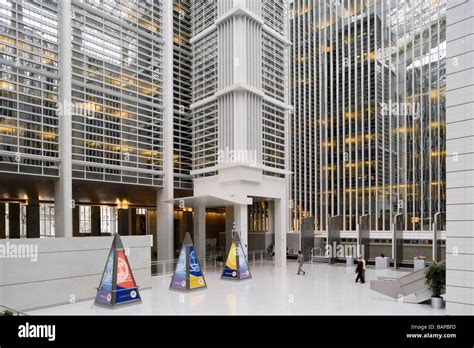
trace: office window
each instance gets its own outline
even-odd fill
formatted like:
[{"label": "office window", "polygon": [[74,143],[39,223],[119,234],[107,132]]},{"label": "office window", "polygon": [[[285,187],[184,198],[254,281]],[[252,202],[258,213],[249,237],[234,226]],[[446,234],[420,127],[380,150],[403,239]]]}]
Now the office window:
[{"label": "office window", "polygon": [[117,222],[118,219],[117,214],[117,209],[114,207],[101,207],[101,214],[100,212],[101,220],[101,233],[108,233],[112,234],[117,233],[118,229]]},{"label": "office window", "polygon": [[91,207],[89,206],[79,206],[79,233],[90,234],[91,232]]},{"label": "office window", "polygon": [[55,217],[54,204],[40,204],[40,237],[44,238],[55,237]]}]

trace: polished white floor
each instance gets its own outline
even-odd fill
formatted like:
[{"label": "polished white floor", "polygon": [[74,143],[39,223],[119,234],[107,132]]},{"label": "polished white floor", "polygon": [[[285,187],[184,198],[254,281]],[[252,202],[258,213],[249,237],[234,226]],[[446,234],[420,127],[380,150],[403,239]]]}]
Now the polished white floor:
[{"label": "polished white floor", "polygon": [[168,290],[171,275],[152,277],[152,289],[140,291],[144,302],[112,310],[94,305],[92,300],[28,312],[32,315],[202,315],[256,315],[263,314],[286,315],[444,315],[446,310],[433,310],[430,305],[401,303],[370,290],[369,281],[380,276],[400,276],[407,272],[390,270],[378,271],[368,268],[367,273],[367,283],[359,284],[354,282],[354,270],[343,265],[331,265],[319,263],[305,264],[306,276],[296,275],[297,263],[289,261],[287,267],[275,267],[269,262],[250,264],[253,279],[237,282],[220,280],[220,270],[208,270],[206,277],[208,288],[202,291],[189,293],[176,292]]}]

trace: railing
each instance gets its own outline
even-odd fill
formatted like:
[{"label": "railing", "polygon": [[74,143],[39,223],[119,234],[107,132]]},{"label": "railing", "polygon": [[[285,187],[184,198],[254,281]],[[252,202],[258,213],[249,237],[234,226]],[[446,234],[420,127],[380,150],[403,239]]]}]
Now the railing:
[{"label": "railing", "polygon": [[316,247],[311,249],[310,248],[311,258],[311,262],[313,262],[315,258],[327,257],[324,254],[323,256],[322,249],[320,247]]},{"label": "railing", "polygon": [[[151,272],[152,276],[170,274],[174,272],[178,259],[172,259],[174,260],[152,261],[151,264]],[[207,257],[201,262],[201,266],[204,274],[206,269],[212,268],[217,269],[217,259],[216,255],[211,257]]]},{"label": "railing", "polygon": [[[175,271],[176,265],[179,259],[172,259],[174,260],[152,261],[151,264],[151,275],[153,276],[171,274]],[[201,265],[204,274],[207,269],[212,269],[216,270],[218,266],[218,258],[222,259],[223,253],[219,252],[215,253],[215,252],[210,256],[206,257],[202,262],[201,260]],[[262,250],[257,250],[253,251],[248,251],[248,262],[253,263],[259,261],[262,263],[265,259],[266,251]]]},{"label": "railing", "polygon": [[[0,316],[4,316],[6,311],[7,312],[13,313],[10,315],[17,316],[26,316],[26,314],[24,313],[10,308],[2,305],[0,305]],[[7,315],[9,315],[8,313]]]},{"label": "railing", "polygon": [[263,262],[265,258],[266,252],[265,250],[257,250],[253,251],[249,251],[248,254],[248,260],[249,264],[251,262],[260,261],[261,263]]}]

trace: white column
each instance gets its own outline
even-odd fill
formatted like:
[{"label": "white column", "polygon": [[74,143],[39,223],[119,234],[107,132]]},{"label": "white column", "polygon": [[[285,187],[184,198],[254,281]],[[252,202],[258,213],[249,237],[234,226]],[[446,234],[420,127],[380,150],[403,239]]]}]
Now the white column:
[{"label": "white column", "polygon": [[58,33],[59,55],[59,108],[58,112],[59,122],[59,154],[60,158],[59,171],[59,178],[55,183],[55,233],[57,237],[73,237],[73,227],[72,210],[73,207],[72,194],[72,118],[71,114],[72,108],[72,85],[71,78],[72,74],[71,63],[72,52],[71,31],[71,0],[59,1],[58,22],[59,29]]},{"label": "white column", "polygon": [[232,206],[227,206],[226,209],[226,235],[225,233],[226,240],[225,244],[226,248],[225,249],[225,255],[227,255],[228,251],[229,251],[232,240],[232,232],[234,225],[234,220],[235,222],[234,215],[234,207]]},{"label": "white column", "polygon": [[474,39],[474,1],[447,1],[447,60],[446,67],[447,71],[446,104],[446,174],[447,178],[446,187],[446,269],[446,314],[451,315],[474,315],[474,185],[474,157],[472,153],[474,132],[474,122],[472,118],[472,111],[474,107],[474,61],[473,57]]},{"label": "white column", "polygon": [[197,205],[194,209],[194,243],[196,252],[199,259],[203,262],[206,255],[206,210],[205,205]]},{"label": "white column", "polygon": [[247,18],[243,16],[235,16],[233,19],[234,30],[233,31],[233,46],[234,50],[233,54],[234,60],[233,64],[234,70],[234,77],[233,84],[242,83],[247,83],[247,44],[248,46],[247,37]]},{"label": "white column", "polygon": [[234,206],[234,218],[236,225],[236,229],[240,234],[240,239],[243,247],[246,254],[248,253],[248,205],[236,204]]},{"label": "white column", "polygon": [[287,237],[288,211],[287,205],[287,201],[282,199],[276,199],[274,203],[275,219],[275,255],[274,260],[276,266],[286,266],[286,259]]},{"label": "white column", "polygon": [[173,164],[173,1],[163,1],[163,37],[164,41],[163,50],[164,69],[163,70],[163,98],[164,106],[163,115],[164,119],[163,126],[163,168],[164,174],[163,189],[158,190],[157,201],[157,240],[158,260],[168,260],[173,259],[174,254],[173,205],[162,201],[173,199],[174,195]]},{"label": "white column", "polygon": [[[247,80],[247,35],[246,18],[242,16],[237,16],[233,18],[233,70],[233,84],[241,83],[246,84]],[[248,150],[248,134],[247,130],[248,116],[248,106],[247,93],[243,91],[234,91],[234,104],[233,108],[234,112],[234,126],[233,130],[234,134],[234,150]]]}]

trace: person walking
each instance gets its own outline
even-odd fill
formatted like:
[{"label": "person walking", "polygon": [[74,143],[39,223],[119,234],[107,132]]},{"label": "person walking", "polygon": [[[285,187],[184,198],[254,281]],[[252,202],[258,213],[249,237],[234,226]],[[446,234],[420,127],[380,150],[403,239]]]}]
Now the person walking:
[{"label": "person walking", "polygon": [[357,278],[356,276],[355,282],[358,283],[360,279],[361,284],[362,283],[365,283],[364,273],[365,261],[363,261],[362,257],[359,257],[355,271],[356,274],[357,272]]},{"label": "person walking", "polygon": [[364,256],[361,256],[361,260],[363,264],[362,276],[362,280],[361,283],[365,283],[366,271],[367,267],[366,266],[366,260],[362,257]]},{"label": "person walking", "polygon": [[298,271],[297,273],[298,275],[302,272],[304,276],[305,275],[305,271],[302,268],[302,267],[304,263],[304,256],[301,250],[298,251],[298,256],[297,260],[298,264]]}]

